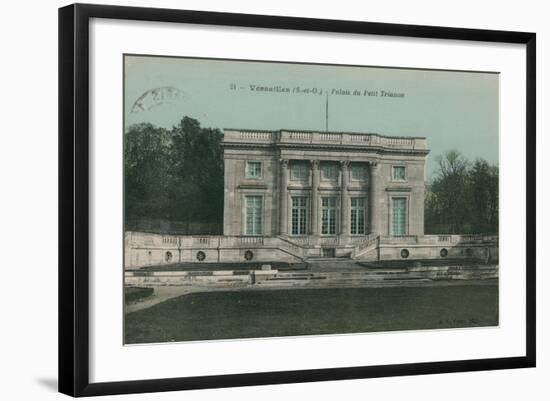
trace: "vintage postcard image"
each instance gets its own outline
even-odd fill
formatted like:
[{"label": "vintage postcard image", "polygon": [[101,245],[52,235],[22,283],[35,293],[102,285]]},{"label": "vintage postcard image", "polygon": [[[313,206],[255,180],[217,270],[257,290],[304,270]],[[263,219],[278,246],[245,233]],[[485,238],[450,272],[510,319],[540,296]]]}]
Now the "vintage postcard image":
[{"label": "vintage postcard image", "polygon": [[494,72],[453,71],[236,60],[124,55],[124,273],[125,299],[124,340],[126,344],[437,329],[495,326],[499,325],[499,158],[499,74]]}]

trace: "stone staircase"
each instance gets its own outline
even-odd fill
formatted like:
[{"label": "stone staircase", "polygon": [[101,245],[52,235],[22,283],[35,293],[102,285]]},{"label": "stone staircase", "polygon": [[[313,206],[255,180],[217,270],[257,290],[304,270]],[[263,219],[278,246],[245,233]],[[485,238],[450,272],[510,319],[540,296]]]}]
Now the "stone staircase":
[{"label": "stone staircase", "polygon": [[348,259],[353,259],[367,261],[379,260],[378,248],[379,236],[375,234],[370,234],[363,237],[356,238],[352,238],[344,242],[339,237],[320,237],[315,239],[310,237],[302,238],[298,238],[290,236],[277,236],[277,245],[280,250],[303,261],[314,261],[323,259],[323,249],[334,249],[335,256],[329,260]]},{"label": "stone staircase", "polygon": [[355,246],[353,258],[359,260],[371,261],[374,260],[379,260],[379,236],[373,235],[367,237],[364,241],[360,243]]}]

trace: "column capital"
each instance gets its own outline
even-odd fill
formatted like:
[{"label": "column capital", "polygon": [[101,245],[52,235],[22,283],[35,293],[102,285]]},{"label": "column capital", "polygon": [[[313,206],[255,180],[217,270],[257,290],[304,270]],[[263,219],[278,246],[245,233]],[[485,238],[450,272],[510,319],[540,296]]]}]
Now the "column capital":
[{"label": "column capital", "polygon": [[377,167],[378,165],[378,161],[369,161],[368,164],[372,167]]},{"label": "column capital", "polygon": [[320,161],[318,160],[310,160],[310,161],[312,168],[313,169],[318,170],[320,166]]},{"label": "column capital", "polygon": [[287,159],[280,159],[281,167],[285,169],[289,167],[288,166],[289,160]]},{"label": "column capital", "polygon": [[341,160],[340,162],[342,169],[346,169],[349,168],[350,164],[350,161],[348,160]]}]

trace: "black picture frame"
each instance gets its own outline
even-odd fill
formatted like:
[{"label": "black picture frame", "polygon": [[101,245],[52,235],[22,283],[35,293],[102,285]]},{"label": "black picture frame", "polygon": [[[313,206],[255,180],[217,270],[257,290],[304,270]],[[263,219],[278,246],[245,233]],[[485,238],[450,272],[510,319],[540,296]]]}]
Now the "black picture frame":
[{"label": "black picture frame", "polygon": [[[335,380],[534,367],[536,362],[535,270],[536,266],[535,148],[536,92],[536,34],[534,33],[393,24],[257,15],[97,5],[75,4],[59,9],[59,391],[72,396],[83,396],[196,389]],[[213,25],[395,36],[524,44],[526,48],[526,175],[526,203],[527,207],[526,232],[526,352],[524,356],[516,357],[388,365],[222,375],[95,383],[89,382],[89,194],[89,87],[89,22],[91,18],[168,22]]]}]

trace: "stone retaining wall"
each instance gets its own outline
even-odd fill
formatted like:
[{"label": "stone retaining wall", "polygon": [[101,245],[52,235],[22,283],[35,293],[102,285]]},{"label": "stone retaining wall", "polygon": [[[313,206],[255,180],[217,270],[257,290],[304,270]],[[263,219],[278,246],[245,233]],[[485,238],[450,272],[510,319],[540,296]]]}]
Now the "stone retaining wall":
[{"label": "stone retaining wall", "polygon": [[333,247],[335,257],[345,257],[357,260],[434,259],[457,258],[462,259],[480,259],[492,263],[498,263],[498,237],[479,235],[435,235],[392,237],[374,237],[366,236],[364,242],[338,242],[332,246],[321,243],[300,243],[298,239],[290,237],[234,236],[186,236],[133,232],[125,232],[124,269],[138,269],[142,267],[180,263],[202,263],[239,262],[249,260],[261,262],[272,262],[277,261],[293,263],[323,256],[323,247]]},{"label": "stone retaining wall", "polygon": [[292,249],[291,244],[279,244],[278,238],[205,236],[183,236],[133,232],[125,232],[124,265],[126,269],[132,269],[149,266],[162,265],[185,262],[198,263],[212,263],[245,261],[250,256],[253,261],[268,262],[276,261],[289,262],[299,262],[303,260],[295,254],[301,249]]}]

